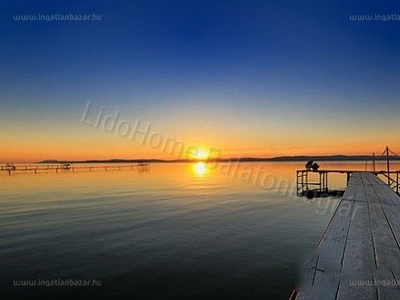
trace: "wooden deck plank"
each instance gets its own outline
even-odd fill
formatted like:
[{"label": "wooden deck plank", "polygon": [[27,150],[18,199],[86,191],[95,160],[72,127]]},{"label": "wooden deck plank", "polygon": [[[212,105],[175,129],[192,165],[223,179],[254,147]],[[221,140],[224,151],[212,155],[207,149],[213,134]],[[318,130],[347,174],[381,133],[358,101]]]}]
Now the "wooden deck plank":
[{"label": "wooden deck plank", "polygon": [[373,181],[375,183],[373,184],[380,185],[386,186],[386,183],[381,180],[378,176],[375,175],[370,177]]},{"label": "wooden deck plank", "polygon": [[360,172],[356,172],[358,173],[354,173],[352,177],[356,178],[355,179],[356,188],[355,191],[355,195],[354,200],[361,201],[366,201],[366,197],[365,193],[363,177],[362,177]]},{"label": "wooden deck plank", "polygon": [[327,228],[318,244],[317,249],[313,256],[306,262],[304,270],[307,274],[306,280],[303,280],[303,288],[304,292],[297,299],[336,299],[335,293],[326,294],[326,290],[336,290],[339,288],[341,268],[347,237],[354,208],[354,201],[341,200]]},{"label": "wooden deck plank", "polygon": [[307,260],[304,266],[304,272],[306,272],[306,281],[302,280],[300,287],[297,289],[301,292],[296,299],[299,300],[314,299],[318,299],[335,300],[335,293],[326,293],[327,287],[330,289],[337,289],[339,278],[332,277],[333,272],[326,272],[326,270],[323,270],[318,267],[319,258],[320,258],[318,254],[316,254]]},{"label": "wooden deck plank", "polygon": [[354,172],[348,183],[348,187],[329,224],[318,244],[316,252],[308,263],[309,279],[299,291],[297,298],[302,300],[319,299],[400,299],[400,288],[396,279],[400,279],[400,199],[385,183],[372,173],[364,172]]},{"label": "wooden deck plank", "polygon": [[395,238],[400,242],[400,197],[395,194],[388,186],[375,186],[375,191],[379,198],[385,200],[382,200],[382,208],[386,218],[389,225],[392,229],[394,233]]},{"label": "wooden deck plank", "polygon": [[352,176],[351,176],[348,182],[348,185],[346,189],[342,198],[343,199],[350,200],[354,200],[355,196],[356,184],[356,177]]},{"label": "wooden deck plank", "polygon": [[[380,179],[376,179],[382,182],[382,184],[374,186],[375,191],[382,203],[380,212],[376,211],[379,215],[374,218],[376,231],[375,235],[377,242],[377,248],[378,272],[374,275],[375,283],[378,287],[378,291],[380,299],[400,299],[400,289],[397,274],[400,274],[400,246],[399,242],[400,234],[400,224],[399,197],[385,184]],[[379,220],[386,220],[386,222],[382,222]]]},{"label": "wooden deck plank", "polygon": [[342,269],[342,278],[337,299],[376,299],[376,292],[375,288],[366,288],[358,286],[350,286],[350,280],[356,280],[373,281],[373,275],[372,271],[376,269],[375,254],[372,238],[371,226],[369,218],[369,202],[359,202],[360,207],[354,217],[350,225],[349,233],[346,245]]},{"label": "wooden deck plank", "polygon": [[[335,211],[332,218],[318,244],[316,253],[305,263],[304,270],[307,279],[303,280],[302,292],[298,295],[297,299],[332,299],[336,299],[336,293],[327,293],[327,289],[337,291],[339,286],[341,268],[346,242],[354,207],[354,201],[350,201],[342,199]],[[351,184],[354,188],[346,190],[346,194],[349,199],[354,199],[355,184]],[[355,179],[350,179],[350,181],[355,181]]]},{"label": "wooden deck plank", "polygon": [[376,192],[381,200],[381,202],[394,205],[396,206],[399,211],[400,209],[400,197],[395,193],[394,193],[392,189],[385,184],[381,185],[375,185],[374,188]]},{"label": "wooden deck plank", "polygon": [[371,220],[371,226],[376,257],[376,261],[378,270],[383,269],[391,270],[392,266],[396,265],[400,266],[400,249],[397,244],[395,235],[386,219],[385,213],[384,213],[382,205],[376,204],[374,203],[369,205]]}]

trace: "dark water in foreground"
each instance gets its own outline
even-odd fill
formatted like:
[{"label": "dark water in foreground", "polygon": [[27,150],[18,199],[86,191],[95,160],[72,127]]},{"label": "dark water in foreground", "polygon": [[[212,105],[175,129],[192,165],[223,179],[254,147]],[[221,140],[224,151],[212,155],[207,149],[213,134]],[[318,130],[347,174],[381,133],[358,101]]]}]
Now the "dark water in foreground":
[{"label": "dark water in foreground", "polygon": [[[294,197],[295,172],[302,164],[274,163],[250,164],[242,164],[236,173],[227,166],[219,166],[211,170],[200,164],[152,164],[150,172],[124,171],[65,173],[18,174],[0,177],[0,300],[17,299],[286,299],[294,287],[298,261],[314,247],[329,220],[338,200],[329,198],[309,200]],[[333,186],[344,186],[345,177],[338,177],[331,180]],[[75,286],[87,284],[95,286]]]}]

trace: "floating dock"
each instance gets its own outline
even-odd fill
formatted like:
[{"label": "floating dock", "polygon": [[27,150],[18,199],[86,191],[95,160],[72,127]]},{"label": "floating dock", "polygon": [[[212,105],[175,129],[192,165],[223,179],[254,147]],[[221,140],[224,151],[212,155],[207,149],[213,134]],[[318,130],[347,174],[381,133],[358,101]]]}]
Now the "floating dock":
[{"label": "floating dock", "polygon": [[353,171],[349,177],[347,188],[340,202],[318,244],[313,254],[306,259],[301,271],[302,277],[299,284],[290,297],[291,300],[317,300],[374,299],[378,300],[389,299],[400,299],[400,198],[387,183],[381,180],[373,172],[357,172]]}]

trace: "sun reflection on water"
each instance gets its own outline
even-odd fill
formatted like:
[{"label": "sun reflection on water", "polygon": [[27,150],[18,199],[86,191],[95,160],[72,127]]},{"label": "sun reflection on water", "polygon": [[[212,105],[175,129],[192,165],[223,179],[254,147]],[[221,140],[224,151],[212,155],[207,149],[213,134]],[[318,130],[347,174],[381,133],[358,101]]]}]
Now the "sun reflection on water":
[{"label": "sun reflection on water", "polygon": [[196,174],[196,175],[201,176],[207,175],[208,174],[208,170],[205,162],[198,162],[193,165],[193,169]]}]

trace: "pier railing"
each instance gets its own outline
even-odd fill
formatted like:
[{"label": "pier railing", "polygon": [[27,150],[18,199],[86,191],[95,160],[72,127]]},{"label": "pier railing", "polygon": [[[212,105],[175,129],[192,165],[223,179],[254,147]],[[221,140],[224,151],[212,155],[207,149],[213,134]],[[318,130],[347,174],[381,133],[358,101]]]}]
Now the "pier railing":
[{"label": "pier railing", "polygon": [[[396,160],[398,161],[400,159],[400,155],[399,155],[393,151],[387,146],[381,155],[377,158],[376,158],[374,153],[373,152],[372,159],[373,157],[372,164],[372,171],[377,175],[379,174],[383,176],[386,180],[387,185],[398,195],[400,195],[399,176],[400,170],[398,170],[392,171],[391,161]],[[375,169],[375,167],[376,161],[383,160],[383,158],[386,162],[386,170],[378,171],[378,173]],[[368,162],[366,162],[366,172],[367,170],[367,166]]]},{"label": "pier railing", "polygon": [[390,172],[384,171],[379,171],[381,172],[376,172],[381,175],[387,179],[387,185],[398,195],[400,195],[400,188],[399,177],[400,171],[388,171]]},{"label": "pier railing", "polygon": [[[328,185],[328,173],[347,173],[347,184],[353,172],[360,172],[360,170],[321,170],[305,169],[297,171],[297,196],[306,196],[310,198],[317,197],[321,197],[335,195],[340,195],[344,193],[344,190],[331,190]],[[372,157],[372,167],[371,172],[377,175],[382,175],[384,178],[387,184],[396,194],[400,196],[400,184],[399,180],[400,174],[400,170],[392,170],[391,161],[395,160],[400,161],[400,155],[399,155],[387,147],[386,147],[382,154],[377,158],[373,152]],[[376,171],[376,161],[386,161],[386,170]],[[319,175],[319,179],[310,179],[309,174],[317,173]],[[365,171],[367,171],[368,162],[366,160]]]},{"label": "pier railing", "polygon": [[[347,183],[351,175],[355,172],[359,172],[359,170],[309,170],[297,170],[297,178],[296,182],[297,190],[297,196],[306,196],[310,198],[317,197],[340,196],[344,193],[344,189],[340,190],[330,189],[328,183],[328,174],[333,173],[339,173],[347,175]],[[390,172],[384,171],[380,171],[370,172],[376,175],[382,175],[386,180],[387,185],[398,195],[400,196],[400,171],[388,171]],[[311,178],[310,174],[318,174],[317,179]]]}]

